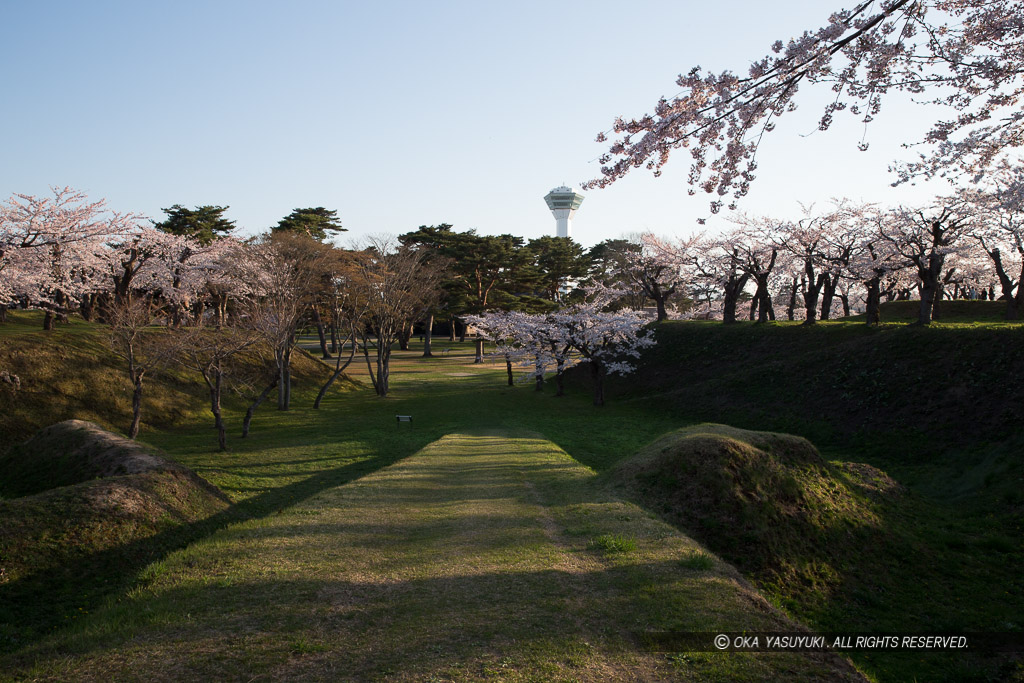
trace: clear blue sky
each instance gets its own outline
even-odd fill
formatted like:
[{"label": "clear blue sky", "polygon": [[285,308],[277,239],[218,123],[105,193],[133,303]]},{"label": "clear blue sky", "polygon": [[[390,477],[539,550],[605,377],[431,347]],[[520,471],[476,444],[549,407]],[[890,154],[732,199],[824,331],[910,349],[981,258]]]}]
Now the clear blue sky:
[{"label": "clear blue sky", "polygon": [[[117,209],[162,218],[161,207],[230,204],[228,215],[248,234],[266,229],[296,207],[325,206],[336,210],[351,236],[404,232],[443,221],[489,234],[512,233],[530,238],[554,233],[554,221],[541,198],[551,187],[595,177],[603,148],[593,137],[618,115],[633,116],[649,111],[660,95],[675,95],[674,77],[692,67],[742,70],[776,41],[818,26],[843,3],[792,1],[650,2],[329,2],[281,1],[68,2],[5,2],[0,14],[5,30],[0,50],[5,86],[0,194],[45,194],[50,185],[71,185]],[[798,212],[797,201],[823,203],[836,194],[890,203],[919,203],[945,188],[888,188],[887,163],[905,153],[897,143],[919,137],[929,112],[892,106],[869,135],[870,152],[855,151],[862,130],[853,121],[805,138],[817,121],[816,95],[768,140],[760,155],[760,176],[742,209],[784,217]],[[574,223],[574,237],[586,245],[639,230],[678,236],[696,231],[695,218],[706,213],[707,196],[686,196],[687,156],[680,154],[663,178],[641,171],[605,190],[589,191]]]}]

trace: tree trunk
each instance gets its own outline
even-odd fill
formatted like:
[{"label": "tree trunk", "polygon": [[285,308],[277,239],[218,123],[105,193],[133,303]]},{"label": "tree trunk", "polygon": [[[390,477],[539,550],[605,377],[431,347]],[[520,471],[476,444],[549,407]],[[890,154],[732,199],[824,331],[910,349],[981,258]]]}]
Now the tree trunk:
[{"label": "tree trunk", "polygon": [[820,320],[830,320],[832,304],[838,284],[838,277],[833,277],[825,272],[823,278],[821,314]]},{"label": "tree trunk", "polygon": [[934,288],[931,285],[922,287],[918,318],[917,323],[924,325],[930,324],[933,305]]},{"label": "tree trunk", "polygon": [[564,358],[558,358],[556,372],[556,397],[564,396]]},{"label": "tree trunk", "polygon": [[291,386],[290,363],[290,358],[292,350],[291,346],[285,351],[285,369],[284,373],[285,389],[285,410],[290,409]]},{"label": "tree trunk", "polygon": [[449,341],[453,344],[456,340],[456,328],[455,330],[456,323],[454,318],[450,320],[449,328],[450,326],[449,335]]},{"label": "tree trunk", "polygon": [[56,306],[55,309],[55,315],[57,322],[64,323],[69,323],[67,305],[69,301],[68,297],[61,291],[57,290],[55,297]]},{"label": "tree trunk", "polygon": [[364,335],[362,338],[363,353],[372,386],[375,392],[378,392],[376,375],[370,360],[368,349],[368,340]]},{"label": "tree trunk", "polygon": [[434,324],[434,314],[430,313],[425,324],[424,343],[423,357],[432,357],[431,347],[432,337],[432,332]]},{"label": "tree trunk", "polygon": [[795,318],[795,313],[797,294],[799,285],[796,277],[793,277],[791,286],[790,299],[787,308],[787,319],[792,322]]},{"label": "tree trunk", "polygon": [[484,361],[484,350],[485,340],[478,336],[475,342],[475,357],[474,364],[482,364]]},{"label": "tree trunk", "polygon": [[330,339],[330,354],[340,353],[338,346],[337,326],[335,322],[332,321],[329,325]]},{"label": "tree trunk", "polygon": [[258,396],[248,408],[244,420],[241,434],[241,438],[246,438],[250,430],[250,425],[255,411],[264,401],[279,382],[279,378],[275,377]]},{"label": "tree trunk", "polygon": [[7,311],[8,309],[6,304],[0,303],[0,323],[7,323]]},{"label": "tree trunk", "polygon": [[768,290],[767,277],[762,283],[759,278],[758,286],[759,296],[754,296],[757,303],[757,321],[760,323],[766,322],[775,318],[772,300]]},{"label": "tree trunk", "polygon": [[191,306],[191,323],[196,326],[202,320],[205,308],[202,299],[197,299]]},{"label": "tree trunk", "polygon": [[511,360],[507,355],[506,358],[506,368],[507,374],[508,386],[514,386],[514,381],[513,368]]},{"label": "tree trunk", "polygon": [[133,416],[131,424],[128,431],[128,437],[134,440],[137,436],[140,428],[143,388],[143,372],[135,372],[133,380],[134,387],[132,401]]},{"label": "tree trunk", "polygon": [[657,322],[661,322],[667,320],[668,316],[666,308],[666,304],[665,299],[667,298],[663,296],[655,299],[656,306],[657,310]]},{"label": "tree trunk", "polygon": [[223,451],[227,451],[226,440],[226,430],[221,411],[222,373],[219,365],[213,368],[214,379],[212,383],[207,377],[207,383],[210,391],[211,411],[215,419],[215,427],[218,432],[218,442],[219,450]]},{"label": "tree trunk", "polygon": [[881,298],[880,287],[880,278],[876,277],[864,282],[867,289],[866,308],[866,323],[869,325],[878,325],[880,321],[880,302]]},{"label": "tree trunk", "polygon": [[410,323],[402,323],[399,327],[398,337],[399,345],[399,349],[403,351],[408,351],[413,329],[413,323],[409,322]]},{"label": "tree trunk", "polygon": [[591,376],[594,384],[594,393],[593,404],[596,406],[604,406],[604,386],[603,388],[604,371],[603,367],[596,361],[591,358],[590,363]]},{"label": "tree trunk", "polygon": [[920,303],[918,323],[924,325],[930,324],[935,304],[936,293],[940,291],[940,284],[939,280],[945,258],[945,254],[938,254],[933,252],[927,256],[927,263],[922,260],[918,262],[918,273],[920,280]]},{"label": "tree trunk", "polygon": [[327,347],[327,338],[325,332],[325,328],[318,310],[315,306],[311,306],[314,322],[318,333],[319,343],[323,359],[331,359],[332,357]]},{"label": "tree trunk", "polygon": [[54,324],[54,318],[52,310],[48,309],[44,312],[43,327],[43,331],[52,331]]},{"label": "tree trunk", "polygon": [[1022,266],[1021,279],[1018,280],[1016,298],[1013,294],[1014,283],[1008,274],[1002,261],[999,248],[990,251],[986,249],[993,261],[1001,287],[1002,296],[1006,301],[1006,307],[1005,316],[1007,320],[1015,320],[1019,318],[1021,300],[1024,295],[1024,266]]},{"label": "tree trunk", "polygon": [[95,308],[96,296],[95,294],[87,294],[82,297],[80,304],[80,313],[85,321],[92,322]]},{"label": "tree trunk", "polygon": [[460,331],[459,336],[459,342],[464,344],[467,335],[468,325],[464,322],[462,322]]},{"label": "tree trunk", "polygon": [[727,324],[736,322],[736,309],[739,297],[742,292],[748,278],[749,274],[744,274],[739,277],[731,276],[725,285],[724,289],[723,312],[723,323]]},{"label": "tree trunk", "polygon": [[286,386],[286,370],[285,351],[282,347],[275,350],[275,357],[277,368],[278,377],[277,386],[278,391],[277,404],[278,411],[284,411],[288,409]]},{"label": "tree trunk", "polygon": [[[819,296],[822,287],[824,283],[824,275],[818,274],[817,278],[808,277],[806,281],[806,286],[803,293],[805,313],[805,319],[804,324],[811,325],[815,324],[817,319],[817,308]],[[813,268],[807,268],[806,270],[813,272]]]},{"label": "tree trunk", "polygon": [[383,397],[387,396],[389,388],[389,374],[390,344],[384,345],[378,338],[377,361],[377,379],[375,386],[378,396]]},{"label": "tree trunk", "polygon": [[349,357],[343,365],[341,362],[341,354],[339,353],[337,358],[336,367],[332,375],[322,387],[317,396],[314,403],[314,409],[319,409],[322,400],[333,383],[349,365],[353,361],[355,353],[355,339],[354,334],[350,337],[352,344],[352,349]]}]

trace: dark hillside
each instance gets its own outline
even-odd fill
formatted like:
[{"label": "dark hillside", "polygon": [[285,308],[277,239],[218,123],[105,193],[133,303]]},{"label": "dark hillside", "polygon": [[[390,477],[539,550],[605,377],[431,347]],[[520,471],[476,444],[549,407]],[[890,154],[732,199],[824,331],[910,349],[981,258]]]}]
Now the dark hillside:
[{"label": "dark hillside", "polygon": [[615,381],[615,390],[622,398],[641,398],[674,407],[693,419],[721,422],[758,429],[769,428],[798,433],[815,441],[870,442],[881,433],[902,435],[907,455],[925,455],[938,444],[962,444],[1001,440],[1021,432],[1020,396],[1024,390],[1024,325],[957,323],[924,327],[896,324],[873,328],[845,321],[814,325],[741,323],[730,327],[716,322],[684,322],[661,323],[656,329],[657,345],[645,354],[635,375]]},{"label": "dark hillside", "polygon": [[[614,379],[608,397],[686,422],[717,422],[748,430],[785,432],[806,438],[823,452],[820,461],[797,449],[730,429],[712,438],[682,430],[664,437],[605,475],[625,488],[628,497],[706,542],[709,548],[737,564],[775,602],[821,631],[952,632],[1020,632],[1024,589],[1024,423],[1020,398],[1024,393],[1024,324],[981,321],[999,302],[951,302],[946,320],[927,327],[892,322],[873,329],[857,322],[740,324],[726,326],[719,322],[672,322],[656,325],[657,345],[646,352],[635,375]],[[908,654],[864,654],[856,657],[859,667],[886,680],[1020,680],[1024,665],[1016,658],[972,661],[962,657],[923,661]],[[574,369],[574,391],[586,391],[587,375]],[[907,306],[901,303],[882,312],[890,319]],[[871,491],[872,481],[884,482],[889,493]]]}]

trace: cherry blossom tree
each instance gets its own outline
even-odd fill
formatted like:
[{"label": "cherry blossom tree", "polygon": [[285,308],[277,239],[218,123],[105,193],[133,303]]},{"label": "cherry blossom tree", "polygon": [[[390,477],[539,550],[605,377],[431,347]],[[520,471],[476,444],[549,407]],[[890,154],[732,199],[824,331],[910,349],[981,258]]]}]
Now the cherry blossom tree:
[{"label": "cherry blossom tree", "polygon": [[[777,230],[773,236],[773,241],[780,249],[789,253],[800,265],[800,285],[805,311],[805,324],[812,324],[816,322],[819,297],[822,289],[830,278],[829,261],[827,254],[828,234],[836,223],[834,214],[814,212],[813,207],[802,207],[804,216],[794,221],[780,222]],[[795,304],[797,289],[796,274],[792,276],[792,286],[789,319],[793,319],[792,309]]]},{"label": "cherry blossom tree", "polygon": [[[836,114],[844,111],[859,118],[867,126],[877,117],[889,92],[909,92],[919,101],[953,114],[935,121],[924,139],[931,152],[900,168],[900,178],[981,172],[1008,149],[1024,145],[1024,111],[1019,107],[1024,84],[1024,9],[1018,0],[867,0],[831,15],[825,25],[786,42],[776,40],[769,55],[752,62],[747,74],[715,73],[696,67],[676,79],[682,94],[658,100],[653,113],[634,119],[616,118],[611,132],[617,136],[602,159],[601,177],[585,183],[585,187],[605,187],[642,165],[658,175],[676,149],[687,148],[692,160],[688,182],[691,194],[699,189],[716,196],[710,207],[713,214],[744,196],[755,178],[757,149],[764,135],[773,130],[778,119],[796,108],[800,85],[823,84],[835,94],[823,111],[818,127],[828,130]],[[608,136],[601,132],[597,140],[604,143]],[[858,146],[868,148],[863,138]]]},{"label": "cherry blossom tree", "polygon": [[961,243],[970,223],[964,214],[964,206],[948,200],[928,209],[914,211],[903,208],[897,210],[896,220],[879,223],[880,236],[899,256],[916,269],[920,284],[920,305],[918,323],[926,325],[931,322],[936,304],[942,296],[942,278],[947,257],[963,245]]},{"label": "cherry blossom tree", "polygon": [[470,315],[465,318],[467,324],[477,329],[480,339],[494,343],[496,348],[492,355],[502,358],[506,365],[507,380],[509,387],[514,384],[513,365],[518,363],[526,355],[532,338],[531,329],[535,316],[516,311],[491,311],[478,315]]},{"label": "cherry blossom tree", "polygon": [[[221,238],[204,245],[192,237],[168,233],[167,241],[163,243],[157,258],[148,261],[141,277],[150,278],[159,288],[159,296],[167,303],[169,320],[175,326],[183,323],[190,318],[196,323],[200,317],[207,302],[214,302],[209,296],[211,286],[221,290],[230,285],[232,272],[230,264],[241,243],[232,238]],[[223,318],[223,312],[218,311],[218,316]]]},{"label": "cherry blossom tree", "polygon": [[[739,247],[734,245],[729,235],[703,239],[696,242],[691,264],[695,278],[703,285],[708,301],[706,308],[709,314],[716,309],[720,309],[722,321],[727,324],[736,322],[736,310],[739,299],[750,277],[750,273],[741,267],[744,263]],[[712,304],[710,292],[722,292],[717,306]]]},{"label": "cherry blossom tree", "polygon": [[865,290],[865,320],[868,325],[877,325],[880,321],[880,306],[883,295],[891,296],[906,268],[906,262],[897,251],[893,242],[883,238],[883,234],[892,234],[896,229],[886,224],[902,219],[896,212],[868,204],[858,205],[846,204],[844,208],[843,223],[850,235],[854,237],[855,243],[845,264],[847,277],[861,283]]},{"label": "cherry blossom tree", "polygon": [[561,330],[567,344],[582,356],[579,362],[588,364],[593,384],[593,401],[596,406],[604,406],[604,378],[610,374],[629,374],[635,369],[630,360],[639,357],[641,350],[654,344],[653,332],[643,329],[648,321],[638,312],[625,310],[613,312],[601,311],[603,302],[599,301],[574,306],[552,314],[549,321]]},{"label": "cherry blossom tree", "polygon": [[[326,294],[324,304],[329,315],[333,330],[343,330],[347,333],[339,349],[335,349],[336,354],[334,371],[321,388],[314,402],[313,409],[319,409],[322,401],[330,388],[354,359],[359,328],[365,327],[368,302],[365,298],[361,298],[359,289],[351,286],[353,276],[353,254],[347,250],[335,249],[330,251],[327,264]],[[343,359],[343,351],[346,344],[350,346],[350,353],[347,359]]]},{"label": "cherry blossom tree", "polygon": [[133,214],[123,214],[109,211],[104,201],[89,201],[85,194],[66,187],[53,189],[52,198],[18,194],[9,199],[1,215],[3,226],[0,230],[0,295],[8,302],[12,296],[22,297],[29,305],[45,310],[44,329],[51,329],[55,317],[64,319],[81,297],[92,290],[97,273],[103,272],[106,253],[105,242],[131,233],[139,217]]},{"label": "cherry blossom tree", "polygon": [[679,243],[669,246],[666,241],[657,237],[651,233],[644,233],[632,240],[637,248],[623,250],[621,254],[621,265],[618,271],[621,279],[641,291],[644,295],[655,303],[658,322],[668,319],[667,301],[685,284],[684,267],[687,245]]},{"label": "cherry blossom tree", "polygon": [[554,364],[556,388],[556,396],[564,396],[564,372],[578,362],[579,357],[573,355],[574,348],[570,339],[562,317],[557,313],[525,315],[519,328],[519,338],[525,357],[524,364],[532,364],[532,370],[527,374],[534,379],[537,392],[543,389],[544,379],[549,367]]},{"label": "cherry blossom tree", "polygon": [[987,177],[982,187],[962,190],[960,197],[969,204],[976,213],[977,220],[969,233],[990,259],[996,276],[1000,284],[1002,298],[1006,301],[1006,318],[1010,320],[1019,319],[1024,311],[1024,248],[1024,205],[1021,201],[1021,189],[1024,185],[1024,170],[1020,166],[1004,163],[996,171]]}]

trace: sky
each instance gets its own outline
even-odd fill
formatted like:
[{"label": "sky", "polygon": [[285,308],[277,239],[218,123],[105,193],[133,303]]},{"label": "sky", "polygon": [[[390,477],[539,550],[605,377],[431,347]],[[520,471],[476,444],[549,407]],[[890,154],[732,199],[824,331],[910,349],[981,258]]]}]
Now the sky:
[{"label": "sky", "polygon": [[[692,67],[743,72],[775,42],[821,26],[843,1],[684,1],[432,2],[261,1],[87,2],[41,0],[0,5],[5,34],[0,49],[5,84],[0,199],[16,193],[45,195],[51,186],[69,186],[106,200],[110,208],[161,219],[169,206],[227,205],[242,234],[263,232],[297,207],[334,208],[346,229],[342,243],[444,223],[486,234],[554,235],[555,223],[542,197],[559,184],[577,185],[600,174],[597,159],[607,148],[593,139],[619,116],[634,117],[650,111],[659,97],[678,94],[675,78]],[[759,154],[759,176],[740,208],[750,214],[798,217],[801,204],[823,206],[833,197],[918,206],[949,189],[940,185],[891,188],[890,162],[912,156],[899,144],[920,139],[935,114],[922,106],[893,100],[868,132],[869,152],[856,150],[864,128],[849,115],[826,133],[814,132],[826,92],[805,90],[802,107],[765,139]],[[686,183],[689,161],[683,151],[658,179],[641,169],[606,189],[588,191],[573,223],[573,238],[585,245],[644,231],[670,237],[723,229],[726,212],[701,228],[695,220],[708,214],[708,195],[688,196]]]}]

